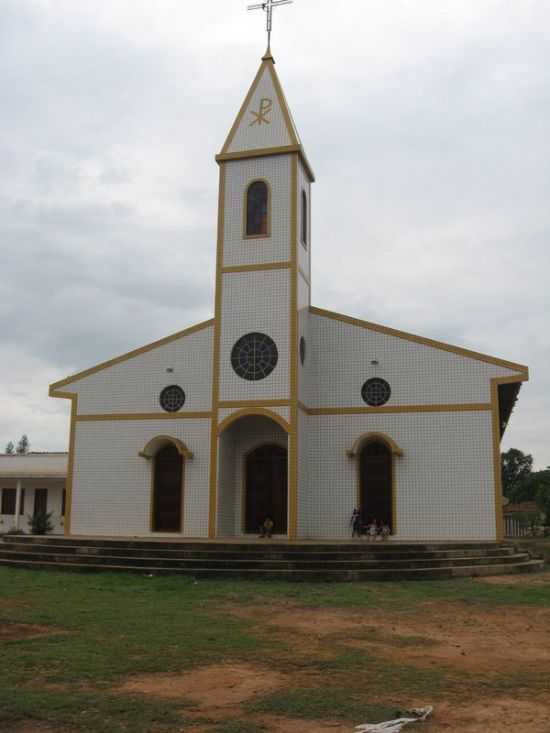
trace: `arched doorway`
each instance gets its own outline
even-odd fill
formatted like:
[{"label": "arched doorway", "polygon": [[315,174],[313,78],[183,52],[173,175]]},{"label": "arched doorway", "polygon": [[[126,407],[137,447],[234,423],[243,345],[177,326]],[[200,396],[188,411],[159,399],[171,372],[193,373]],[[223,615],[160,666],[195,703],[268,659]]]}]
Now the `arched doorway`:
[{"label": "arched doorway", "polygon": [[259,526],[268,514],[274,520],[274,534],[287,534],[287,448],[274,444],[268,444],[257,447],[248,453],[245,460],[245,498],[244,505],[245,513],[244,528],[246,533],[257,533]]},{"label": "arched doorway", "polygon": [[183,457],[174,443],[168,443],[158,450],[154,458],[153,489],[152,531],[163,532],[180,532],[182,527],[183,479]]},{"label": "arched doorway", "polygon": [[392,452],[389,446],[379,440],[365,443],[360,453],[360,498],[362,521],[364,525],[375,519],[379,522],[388,523],[393,533],[393,502],[392,489],[393,479],[392,475],[393,467]]}]

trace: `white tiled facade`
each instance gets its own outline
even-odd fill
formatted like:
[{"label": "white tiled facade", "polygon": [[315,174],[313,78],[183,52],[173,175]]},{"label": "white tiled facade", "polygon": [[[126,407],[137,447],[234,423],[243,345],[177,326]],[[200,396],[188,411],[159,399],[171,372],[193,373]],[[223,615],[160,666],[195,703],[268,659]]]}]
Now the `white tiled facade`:
[{"label": "white tiled facade", "polygon": [[[497,539],[498,485],[494,470],[494,378],[526,379],[525,368],[475,354],[311,308],[311,174],[276,84],[271,59],[265,59],[249,102],[219,160],[223,168],[215,316],[214,320],[52,386],[52,395],[72,398],[75,406],[73,468],[70,474],[70,533],[78,535],[151,536],[154,457],[141,454],[155,437],[184,447],[183,516],[181,537],[237,537],[243,534],[243,496],[248,487],[244,470],[247,452],[266,444],[288,448],[288,525],[290,538],[348,538],[350,514],[359,501],[359,455],[350,455],[361,436],[375,433],[400,450],[392,456],[394,540],[492,540]],[[269,335],[277,345],[278,361],[271,374],[253,382],[237,376],[231,365],[231,350],[238,339],[251,331]],[[247,238],[244,234],[246,189],[253,180],[267,181],[270,194],[269,236]],[[367,408],[360,392],[365,380],[380,376],[391,385],[391,397],[381,409]],[[185,390],[185,404],[175,413],[164,412],[158,403],[161,390],[172,383]],[[302,243],[302,196],[306,196],[307,237]],[[261,124],[253,123],[261,106],[266,112]],[[305,343],[303,364],[298,344]]]}]

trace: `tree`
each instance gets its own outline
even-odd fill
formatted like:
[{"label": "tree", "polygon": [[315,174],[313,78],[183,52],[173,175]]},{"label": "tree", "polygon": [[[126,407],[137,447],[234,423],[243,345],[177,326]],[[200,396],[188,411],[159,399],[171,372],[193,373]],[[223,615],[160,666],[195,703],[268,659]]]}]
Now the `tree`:
[{"label": "tree", "polygon": [[11,455],[15,453],[15,449],[14,444],[12,441],[9,441],[6,446],[5,451],[5,453]]},{"label": "tree", "polygon": [[535,472],[532,477],[531,482],[534,488],[537,505],[539,509],[545,516],[545,525],[550,527],[550,466],[546,470]]},{"label": "tree", "polygon": [[529,454],[524,454],[521,450],[512,448],[501,454],[502,485],[504,495],[514,502],[530,499],[528,488],[528,481],[531,475],[533,463],[533,457]]},{"label": "tree", "polygon": [[21,455],[28,454],[30,446],[29,440],[26,434],[23,434],[18,443],[16,449],[17,454]]}]

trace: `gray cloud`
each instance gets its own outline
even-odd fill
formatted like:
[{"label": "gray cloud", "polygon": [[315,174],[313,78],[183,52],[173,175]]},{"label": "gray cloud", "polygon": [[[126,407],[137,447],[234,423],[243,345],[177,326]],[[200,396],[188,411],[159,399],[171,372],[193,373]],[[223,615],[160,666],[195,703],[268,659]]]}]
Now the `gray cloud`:
[{"label": "gray cloud", "polygon": [[[317,177],[313,208],[313,296],[315,304],[531,365],[532,382],[524,387],[504,443],[533,453],[538,466],[550,465],[550,357],[548,272],[550,229],[550,63],[550,10],[540,2],[511,7],[499,0],[429,2],[414,7],[402,0],[392,5],[374,0],[365,19],[363,6],[348,5],[339,17],[327,0],[311,5],[303,0],[277,12],[274,46],[278,70]],[[3,0],[0,30],[0,167],[0,305],[5,326],[0,361],[2,415],[0,442],[28,432],[36,448],[64,448],[67,441],[66,405],[46,398],[47,383],[212,315],[217,191],[217,170],[212,156],[219,150],[259,62],[261,18],[220,1],[192,9],[146,0],[112,0],[105,8],[70,0]]]}]

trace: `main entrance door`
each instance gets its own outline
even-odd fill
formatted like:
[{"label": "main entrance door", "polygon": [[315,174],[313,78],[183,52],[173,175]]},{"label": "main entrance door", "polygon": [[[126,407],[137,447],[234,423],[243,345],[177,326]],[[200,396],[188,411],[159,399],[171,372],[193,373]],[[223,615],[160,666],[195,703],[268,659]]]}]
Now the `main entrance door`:
[{"label": "main entrance door", "polygon": [[390,450],[383,442],[371,442],[363,447],[360,456],[361,512],[363,525],[369,523],[374,519],[380,522],[388,524],[393,532],[392,507],[392,455]]},{"label": "main entrance door", "polygon": [[152,531],[167,532],[181,532],[182,493],[183,457],[174,445],[168,444],[159,450],[154,459],[153,523]]},{"label": "main entrance door", "polygon": [[246,456],[245,498],[245,532],[250,533],[258,533],[258,528],[268,514],[274,520],[274,534],[287,534],[287,449],[277,445],[264,445],[255,449]]}]

